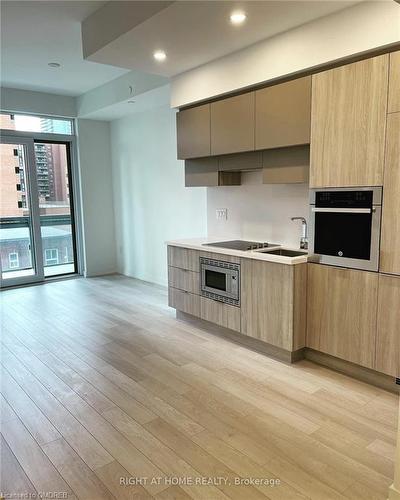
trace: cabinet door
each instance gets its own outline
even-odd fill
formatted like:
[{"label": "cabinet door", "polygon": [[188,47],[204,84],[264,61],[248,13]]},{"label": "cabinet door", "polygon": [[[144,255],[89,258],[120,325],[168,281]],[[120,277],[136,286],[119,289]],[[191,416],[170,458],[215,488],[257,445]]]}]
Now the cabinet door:
[{"label": "cabinet door", "polygon": [[376,370],[395,377],[400,377],[400,336],[399,332],[400,322],[400,277],[396,277],[380,275],[379,280],[378,322],[376,349]]},{"label": "cabinet door", "polygon": [[240,323],[241,317],[240,312],[240,308],[202,297],[200,298],[200,315],[201,319],[205,320],[231,330],[240,331]]},{"label": "cabinet door", "polygon": [[242,259],[241,270],[241,323],[242,333],[249,336],[266,342],[278,347],[291,351],[293,347],[293,266],[253,260],[249,259]]},{"label": "cabinet door", "polygon": [[254,150],[255,112],[255,93],[251,92],[245,94],[225,99],[211,103],[211,155],[219,155]]},{"label": "cabinet door", "polygon": [[176,117],[177,123],[177,142],[178,158],[181,159],[210,156],[210,105],[206,104],[178,112]]},{"label": "cabinet door", "polygon": [[388,56],[387,54],[316,74],[312,78],[311,154],[310,183],[311,187],[382,186],[385,139],[385,126],[387,107],[388,75]]},{"label": "cabinet door", "polygon": [[400,112],[400,51],[398,51],[390,54],[390,61],[389,84],[388,113],[396,112]]},{"label": "cabinet door", "polygon": [[377,310],[378,274],[309,263],[307,293],[307,346],[314,349],[363,366],[374,368]]},{"label": "cabinet door", "polygon": [[255,149],[266,149],[305,144],[310,143],[311,101],[311,76],[302,78],[269,87],[256,91],[256,130]]},{"label": "cabinet door", "polygon": [[391,274],[400,274],[400,113],[393,113],[387,115],[387,136],[385,168],[382,225],[382,231],[380,257],[380,271]]}]

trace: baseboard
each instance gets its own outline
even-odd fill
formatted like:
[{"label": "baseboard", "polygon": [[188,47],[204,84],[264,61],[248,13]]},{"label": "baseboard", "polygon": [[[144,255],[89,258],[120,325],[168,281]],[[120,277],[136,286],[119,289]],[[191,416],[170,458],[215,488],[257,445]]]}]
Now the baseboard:
[{"label": "baseboard", "polygon": [[302,359],[307,359],[315,363],[352,377],[366,383],[396,394],[400,394],[400,386],[396,384],[394,378],[373,370],[332,356],[309,348],[304,348],[291,352],[256,339],[244,335],[240,333],[220,326],[183,312],[176,310],[176,315],[177,319],[186,321],[205,331],[227,339],[255,351],[286,363],[291,364]]},{"label": "baseboard", "polygon": [[292,352],[272,345],[257,339],[246,336],[236,331],[228,329],[186,313],[176,310],[176,315],[177,319],[186,321],[203,330],[234,342],[250,349],[278,360],[290,364],[304,358],[303,349]]},{"label": "baseboard", "polygon": [[360,366],[355,364],[335,357],[309,348],[306,348],[304,352],[304,357],[313,362],[327,367],[344,374],[388,391],[398,394],[400,393],[400,386],[396,385],[394,377],[389,376],[365,367]]}]

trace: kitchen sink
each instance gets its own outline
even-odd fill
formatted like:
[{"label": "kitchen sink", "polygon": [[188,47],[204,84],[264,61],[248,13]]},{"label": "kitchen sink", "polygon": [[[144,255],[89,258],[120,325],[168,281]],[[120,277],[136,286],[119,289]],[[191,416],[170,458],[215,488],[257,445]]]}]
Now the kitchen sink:
[{"label": "kitchen sink", "polygon": [[261,253],[265,253],[289,257],[294,257],[299,256],[308,255],[308,252],[299,250],[293,250],[282,248],[277,248],[279,249],[271,250],[267,250],[269,249],[258,251]]}]

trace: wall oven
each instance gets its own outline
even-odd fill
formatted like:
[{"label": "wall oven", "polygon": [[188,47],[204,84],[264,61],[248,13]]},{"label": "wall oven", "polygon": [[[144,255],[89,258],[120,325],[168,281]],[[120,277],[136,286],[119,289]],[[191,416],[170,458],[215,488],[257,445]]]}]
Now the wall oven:
[{"label": "wall oven", "polygon": [[336,188],[314,189],[310,191],[311,224],[310,229],[310,254],[309,261],[364,270],[378,271],[379,265],[379,253],[382,195],[382,187],[360,187],[355,188]]},{"label": "wall oven", "polygon": [[208,258],[200,257],[201,287],[201,295],[208,298],[230,304],[236,306],[240,306],[240,264],[232,263]]}]

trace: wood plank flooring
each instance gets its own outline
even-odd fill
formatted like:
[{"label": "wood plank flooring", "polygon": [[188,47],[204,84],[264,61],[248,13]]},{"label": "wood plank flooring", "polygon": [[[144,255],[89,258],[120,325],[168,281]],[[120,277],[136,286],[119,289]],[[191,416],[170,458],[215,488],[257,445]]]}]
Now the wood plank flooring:
[{"label": "wood plank flooring", "polygon": [[166,289],[120,276],[102,278],[71,280],[2,292],[1,357],[1,491],[3,495],[32,495],[42,492],[57,494],[54,498],[87,499],[252,499],[386,499],[389,486],[393,480],[398,400],[397,396],[306,361],[288,366],[176,319],[173,311],[167,307]]}]

